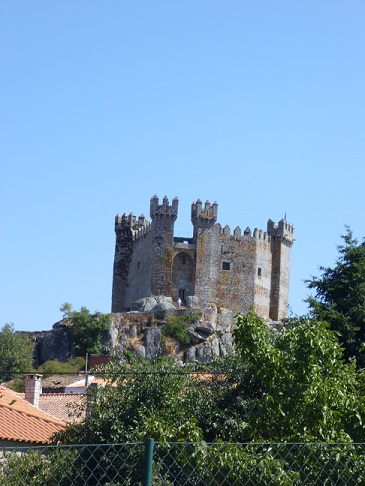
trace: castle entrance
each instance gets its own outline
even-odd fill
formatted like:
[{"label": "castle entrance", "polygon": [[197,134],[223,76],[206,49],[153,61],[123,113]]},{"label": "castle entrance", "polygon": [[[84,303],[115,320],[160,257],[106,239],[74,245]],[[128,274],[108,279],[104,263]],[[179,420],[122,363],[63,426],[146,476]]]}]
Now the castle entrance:
[{"label": "castle entrance", "polygon": [[178,252],[175,256],[173,263],[172,276],[172,293],[171,297],[175,302],[179,297],[184,303],[187,296],[191,296],[194,295],[194,269],[193,260],[191,256],[187,253],[183,252]]}]

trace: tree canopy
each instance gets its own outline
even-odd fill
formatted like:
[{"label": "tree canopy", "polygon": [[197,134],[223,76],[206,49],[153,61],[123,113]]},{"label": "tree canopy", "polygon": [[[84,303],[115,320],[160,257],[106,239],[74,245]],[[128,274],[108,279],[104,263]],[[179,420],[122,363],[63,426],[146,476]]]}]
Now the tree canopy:
[{"label": "tree canopy", "polygon": [[33,369],[33,345],[28,336],[18,332],[15,332],[13,324],[5,324],[0,331],[0,380],[7,380],[20,377],[19,373],[24,373]]},{"label": "tree canopy", "polygon": [[335,441],[364,440],[365,411],[364,374],[356,371],[355,363],[344,363],[343,352],[336,335],[329,328],[328,324],[303,318],[294,320],[273,332],[267,326],[260,318],[251,313],[247,316],[238,316],[234,337],[242,358],[247,361],[249,368],[255,376],[261,391],[254,403],[253,413],[247,417],[247,429],[251,438],[258,440],[289,441]]},{"label": "tree canopy", "polygon": [[[89,396],[86,420],[82,423],[69,425],[67,430],[56,435],[53,441],[63,444],[115,444],[118,449],[118,473],[132,478],[130,484],[141,484],[141,451],[125,449],[117,444],[142,444],[146,438],[154,438],[159,445],[155,458],[154,484],[173,484],[176,477],[194,477],[193,484],[240,484],[244,482],[256,484],[272,484],[335,483],[351,478],[353,484],[362,484],[365,459],[364,455],[357,452],[353,442],[364,441],[365,407],[365,380],[363,371],[356,371],[355,363],[344,363],[341,345],[326,323],[299,319],[272,330],[254,314],[236,317],[235,342],[238,354],[216,360],[208,365],[179,365],[169,358],[159,356],[154,363],[127,355],[117,358],[107,366],[106,372],[109,383]],[[291,443],[290,450],[278,459],[270,453],[274,442]],[[293,443],[305,443],[305,454],[299,457]],[[94,459],[95,465],[106,458],[100,451]],[[190,452],[181,454],[175,445],[181,445]],[[327,465],[342,463],[341,471]],[[137,464],[132,477],[128,464]],[[293,471],[289,465],[295,457],[296,465]],[[326,443],[333,443],[333,448],[322,447]],[[116,454],[110,449],[110,459]]]},{"label": "tree canopy", "polygon": [[100,354],[103,350],[103,340],[109,328],[109,314],[103,314],[97,311],[92,314],[89,309],[83,306],[79,311],[72,311],[72,304],[65,302],[59,308],[62,313],[64,318],[69,319],[72,324],[71,329],[73,343],[77,356],[85,356],[86,353]]},{"label": "tree canopy", "polygon": [[361,243],[354,239],[351,230],[347,227],[347,232],[342,237],[344,243],[338,246],[338,257],[334,268],[320,266],[321,275],[306,281],[308,288],[315,290],[315,295],[307,299],[310,309],[310,314],[314,319],[328,322],[332,330],[339,332],[339,338],[344,348],[345,359],[356,358],[359,367],[365,367],[365,354],[361,352],[365,342],[365,240]]},{"label": "tree canopy", "polygon": [[109,365],[106,371],[110,384],[98,391],[85,423],[73,425],[57,439],[63,442],[109,443],[142,440],[150,436],[159,441],[202,441],[213,442],[219,440],[239,442],[258,441],[348,441],[364,439],[365,409],[364,378],[362,373],[358,373],[354,363],[344,363],[342,349],[336,336],[325,323],[301,319],[273,331],[258,317],[251,313],[246,316],[237,315],[234,336],[238,354],[214,361],[209,367],[193,365],[178,366],[170,358],[160,357],[155,362],[134,358],[116,360]]},{"label": "tree canopy", "polygon": [[91,314],[89,310],[85,307],[81,307],[80,312],[73,312],[70,314],[73,323],[72,328],[72,334],[77,354],[83,356],[87,353],[93,353],[98,354],[101,352],[102,334],[107,332],[109,328],[109,315],[98,312]]}]

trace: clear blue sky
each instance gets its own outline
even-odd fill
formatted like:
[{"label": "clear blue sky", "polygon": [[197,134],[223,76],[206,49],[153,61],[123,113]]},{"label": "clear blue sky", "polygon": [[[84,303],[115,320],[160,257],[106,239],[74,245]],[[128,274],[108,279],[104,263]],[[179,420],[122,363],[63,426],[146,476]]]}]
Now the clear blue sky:
[{"label": "clear blue sky", "polygon": [[303,281],[318,272],[318,265],[333,266],[346,224],[360,240],[365,236],[365,5],[363,0],[262,1],[258,2],[201,0],[173,1],[70,1],[0,1],[0,184],[1,212],[0,325],[13,321],[16,330],[47,330],[62,317],[58,307],[67,300],[76,310],[83,306],[103,312],[110,312],[114,242],[114,216],[119,212],[149,215],[149,200],[154,195],[180,198],[179,216],[174,229],[182,236],[191,236],[190,205],[196,198],[219,202],[218,220],[223,226],[265,229],[268,218],[278,221],[285,215],[296,228],[296,241],[292,251],[290,306],[295,314],[305,314],[308,291]]}]

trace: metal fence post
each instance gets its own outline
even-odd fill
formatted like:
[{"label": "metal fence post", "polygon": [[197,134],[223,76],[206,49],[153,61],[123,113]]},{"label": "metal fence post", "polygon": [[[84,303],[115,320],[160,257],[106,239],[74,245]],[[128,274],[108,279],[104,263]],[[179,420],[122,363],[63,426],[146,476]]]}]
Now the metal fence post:
[{"label": "metal fence post", "polygon": [[151,486],[152,482],[152,469],[153,455],[154,439],[148,437],[145,441],[144,459],[143,466],[143,475],[142,486]]}]

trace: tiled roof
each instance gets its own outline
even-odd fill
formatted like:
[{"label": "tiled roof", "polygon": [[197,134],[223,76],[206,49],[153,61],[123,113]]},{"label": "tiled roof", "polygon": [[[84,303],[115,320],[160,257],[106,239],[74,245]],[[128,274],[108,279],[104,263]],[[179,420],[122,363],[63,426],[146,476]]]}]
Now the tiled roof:
[{"label": "tiled roof", "polygon": [[42,379],[42,388],[55,388],[53,389],[63,388],[83,379],[76,375],[53,375]]},{"label": "tiled roof", "polygon": [[36,443],[48,443],[53,434],[65,428],[65,422],[58,419],[32,405],[22,398],[20,395],[5,387],[0,386],[0,440]]},{"label": "tiled roof", "polygon": [[[42,380],[42,389],[51,390],[58,390],[70,388],[85,388],[85,375],[72,376],[64,375],[53,375]],[[88,379],[88,384],[93,383],[97,383],[101,385],[101,386],[105,386],[106,380],[101,377],[96,376],[89,374]],[[51,391],[47,391],[47,393],[51,393]]]},{"label": "tiled roof", "polygon": [[39,406],[40,409],[65,422],[80,422],[85,416],[85,408],[83,407],[86,397],[84,393],[45,393],[40,395]]},{"label": "tiled roof", "polygon": [[[96,376],[91,375],[88,379],[88,385],[93,384],[97,384],[103,387],[108,383],[108,381],[102,377],[98,376]],[[85,378],[83,378],[83,379],[68,385],[68,387],[77,388],[84,388],[85,386]]]}]

